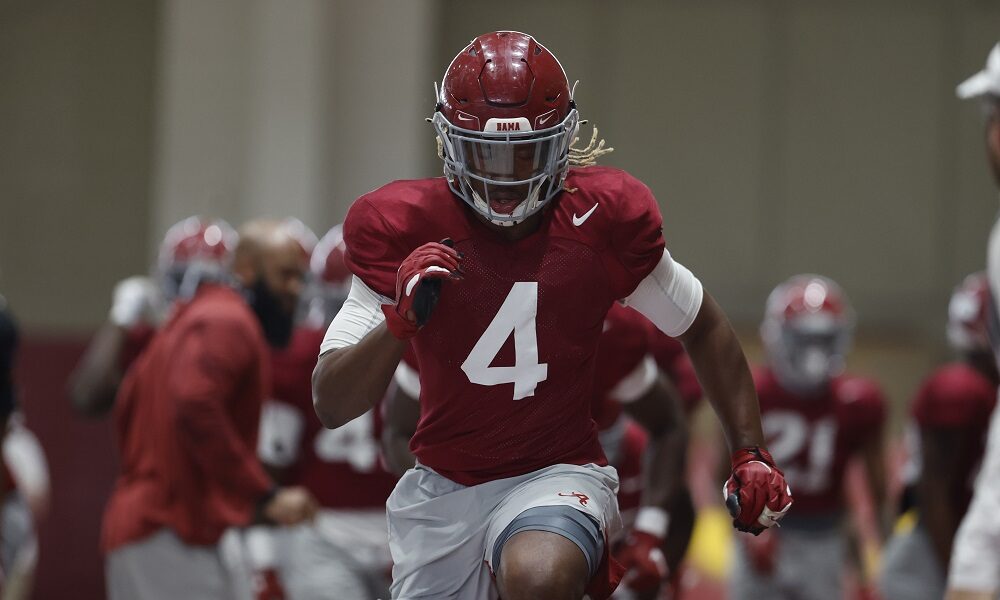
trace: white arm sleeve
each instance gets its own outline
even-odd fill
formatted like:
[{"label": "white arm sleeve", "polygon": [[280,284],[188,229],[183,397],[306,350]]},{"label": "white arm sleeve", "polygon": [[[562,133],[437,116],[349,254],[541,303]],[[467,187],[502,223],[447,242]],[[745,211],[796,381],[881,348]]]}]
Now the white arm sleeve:
[{"label": "white arm sleeve", "polygon": [[349,296],[340,310],[331,323],[320,347],[320,354],[336,349],[356,344],[366,335],[383,322],[385,317],[381,310],[381,304],[392,304],[391,300],[373,291],[358,276],[353,276]]},{"label": "white arm sleeve", "polygon": [[668,251],[664,249],[663,257],[651,273],[642,280],[633,293],[622,301],[623,305],[630,306],[645,316],[662,331],[673,338],[684,333],[690,326],[699,312],[703,297],[703,289],[699,280],[685,267],[672,259]]},{"label": "white arm sleeve", "polygon": [[648,392],[656,381],[658,373],[658,367],[652,355],[646,355],[640,364],[631,372],[619,381],[611,391],[609,395],[614,399],[622,403],[630,403],[637,400]]},{"label": "white arm sleeve", "polygon": [[976,482],[973,499],[955,536],[948,577],[949,589],[995,593],[1000,587],[1000,509],[1000,410],[994,410],[989,431],[987,445],[981,469]]},{"label": "white arm sleeve", "polygon": [[260,419],[258,442],[258,455],[262,462],[273,466],[282,468],[290,466],[298,459],[298,451],[301,440],[304,424],[304,419],[301,411],[289,404],[271,399],[263,404]]}]

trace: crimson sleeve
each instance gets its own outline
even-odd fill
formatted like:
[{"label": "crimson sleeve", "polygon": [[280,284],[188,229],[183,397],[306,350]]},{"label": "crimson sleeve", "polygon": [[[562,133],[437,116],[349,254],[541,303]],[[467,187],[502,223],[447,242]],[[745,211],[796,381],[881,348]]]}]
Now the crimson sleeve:
[{"label": "crimson sleeve", "polygon": [[358,277],[371,289],[377,293],[389,298],[395,298],[396,275],[399,266],[409,253],[399,241],[398,234],[392,226],[369,200],[362,196],[351,207],[344,222],[345,262],[352,273]]},{"label": "crimson sleeve", "polygon": [[169,397],[176,404],[178,434],[182,446],[186,448],[207,477],[220,483],[235,494],[246,498],[251,507],[271,489],[272,483],[259,461],[254,447],[239,434],[226,406],[240,400],[241,390],[250,378],[258,376],[255,371],[260,363],[260,343],[247,328],[247,323],[234,319],[217,319],[196,324],[182,339],[168,379]]},{"label": "crimson sleeve", "polygon": [[665,244],[662,234],[662,219],[658,205],[650,189],[637,179],[623,172],[622,177],[622,185],[616,208],[615,224],[611,234],[611,246],[617,261],[616,268],[611,269],[611,282],[616,298],[624,298],[631,294],[642,280],[649,274],[662,258]]}]

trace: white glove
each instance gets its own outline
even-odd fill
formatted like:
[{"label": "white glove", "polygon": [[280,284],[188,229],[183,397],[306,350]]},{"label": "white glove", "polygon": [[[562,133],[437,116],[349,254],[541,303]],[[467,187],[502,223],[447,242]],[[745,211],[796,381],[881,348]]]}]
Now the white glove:
[{"label": "white glove", "polygon": [[112,306],[109,315],[109,320],[116,325],[125,328],[129,328],[141,322],[155,323],[159,315],[159,309],[162,303],[159,290],[155,283],[147,277],[139,276],[132,276],[117,283],[113,292]]}]

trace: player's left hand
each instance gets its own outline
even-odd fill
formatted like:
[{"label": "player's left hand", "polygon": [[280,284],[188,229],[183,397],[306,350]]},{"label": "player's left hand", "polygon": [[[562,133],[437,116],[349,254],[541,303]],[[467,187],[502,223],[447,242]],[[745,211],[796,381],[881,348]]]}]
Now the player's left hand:
[{"label": "player's left hand", "polygon": [[254,573],[254,600],[285,600],[286,595],[277,572],[273,569],[263,569]]},{"label": "player's left hand", "polygon": [[644,531],[633,531],[616,558],[625,569],[625,573],[622,580],[623,585],[637,592],[655,591],[668,574],[669,570],[665,556],[661,549],[663,542],[661,538]]},{"label": "player's left hand", "polygon": [[773,459],[766,449],[759,447],[739,449],[732,457],[732,472],[723,489],[724,500],[733,520],[734,527],[739,530],[757,535],[766,529],[775,525],[791,507],[793,501],[790,490],[781,471],[775,464]]}]

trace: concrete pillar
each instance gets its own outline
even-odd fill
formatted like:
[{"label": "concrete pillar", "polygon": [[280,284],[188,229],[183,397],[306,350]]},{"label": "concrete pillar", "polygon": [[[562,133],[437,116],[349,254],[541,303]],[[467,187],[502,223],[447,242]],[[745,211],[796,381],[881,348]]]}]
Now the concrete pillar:
[{"label": "concrete pillar", "polygon": [[436,0],[403,3],[384,0],[365,2],[242,0],[166,0],[163,5],[153,186],[152,237],[157,240],[170,224],[190,214],[220,215],[236,224],[253,216],[297,216],[322,234],[327,227],[342,219],[354,197],[392,179],[436,174],[433,139],[429,126],[421,120],[432,112]]}]

